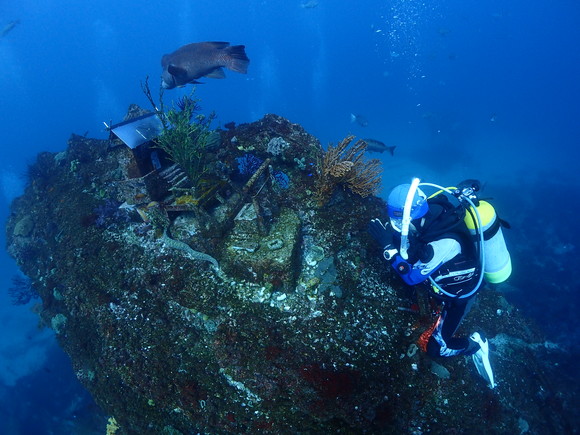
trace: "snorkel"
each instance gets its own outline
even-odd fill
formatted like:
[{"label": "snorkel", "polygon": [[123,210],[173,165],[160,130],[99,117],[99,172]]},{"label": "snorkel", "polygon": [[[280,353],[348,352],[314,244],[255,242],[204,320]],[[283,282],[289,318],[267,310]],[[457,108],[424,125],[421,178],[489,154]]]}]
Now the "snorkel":
[{"label": "snorkel", "polygon": [[404,260],[408,259],[408,252],[409,243],[408,239],[409,231],[411,220],[411,209],[413,205],[413,199],[418,188],[420,182],[420,178],[413,178],[408,192],[406,198],[403,211],[401,230],[401,240],[400,249],[399,253]]}]

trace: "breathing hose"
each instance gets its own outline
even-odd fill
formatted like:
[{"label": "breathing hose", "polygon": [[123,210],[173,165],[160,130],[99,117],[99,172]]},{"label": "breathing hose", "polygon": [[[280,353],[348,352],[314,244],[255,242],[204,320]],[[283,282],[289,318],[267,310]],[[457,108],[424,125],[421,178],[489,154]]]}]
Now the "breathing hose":
[{"label": "breathing hose", "polygon": [[[479,288],[483,280],[485,267],[484,242],[484,236],[481,218],[476,206],[470,198],[462,193],[458,195],[449,189],[433,183],[419,183],[419,178],[414,178],[411,184],[411,187],[407,196],[403,213],[403,220],[401,234],[401,255],[404,259],[408,258],[407,252],[408,246],[408,234],[410,222],[411,203],[416,191],[419,186],[428,186],[440,189],[439,194],[442,190],[451,196],[455,196],[460,201],[464,200],[468,202],[471,207],[475,212],[477,223],[476,229],[479,234],[481,273],[477,284],[472,291],[467,294],[461,296],[458,298],[465,298],[474,294]],[[448,296],[455,297],[442,289],[431,277],[429,277],[431,284],[438,290]],[[404,235],[405,246],[403,249],[403,232],[406,226],[407,233]],[[409,222],[405,222],[405,216],[408,216]],[[416,179],[418,184],[414,185]],[[404,249],[405,255],[402,254]]]}]

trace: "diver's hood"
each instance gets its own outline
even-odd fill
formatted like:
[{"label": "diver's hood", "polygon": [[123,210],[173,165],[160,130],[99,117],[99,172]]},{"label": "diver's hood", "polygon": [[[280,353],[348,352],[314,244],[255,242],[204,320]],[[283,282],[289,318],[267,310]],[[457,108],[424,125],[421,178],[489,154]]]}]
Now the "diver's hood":
[{"label": "diver's hood", "polygon": [[[412,184],[401,184],[393,189],[389,195],[387,202],[387,209],[391,225],[394,230],[401,232],[404,226],[403,219],[405,212],[405,206],[409,206],[408,210],[410,221],[424,216],[428,210],[427,196],[421,189],[415,186],[414,190]],[[413,197],[408,198],[409,194]],[[408,205],[406,201],[410,201]]]}]

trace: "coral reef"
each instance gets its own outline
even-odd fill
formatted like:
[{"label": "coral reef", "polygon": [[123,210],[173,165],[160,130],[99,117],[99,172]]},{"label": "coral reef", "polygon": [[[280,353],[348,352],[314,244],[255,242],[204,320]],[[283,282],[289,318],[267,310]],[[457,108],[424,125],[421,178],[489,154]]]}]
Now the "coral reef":
[{"label": "coral reef", "polygon": [[93,212],[94,224],[98,227],[102,227],[119,222],[127,222],[130,220],[126,209],[120,208],[122,204],[121,202],[114,199],[109,198],[95,208]]},{"label": "coral reef", "polygon": [[216,259],[207,254],[197,251],[193,250],[190,246],[183,242],[173,239],[168,236],[166,231],[164,231],[163,236],[163,241],[170,247],[184,252],[192,258],[197,260],[210,262],[217,269],[219,269],[219,265]]},{"label": "coral reef", "polygon": [[[222,181],[200,201],[189,192],[177,192],[169,181],[177,174],[171,162],[152,172],[147,165],[152,147],[132,150],[115,141],[72,136],[65,152],[40,154],[24,194],[13,202],[6,228],[7,248],[43,300],[39,313],[44,324],[55,329],[60,344],[70,356],[76,374],[110,418],[107,432],[120,434],[263,433],[519,433],[524,427],[535,433],[566,433],[572,427],[566,418],[572,399],[550,389],[550,368],[541,361],[557,349],[546,345],[544,338],[494,290],[485,289],[458,333],[480,330],[489,336],[498,387],[491,392],[477,375],[469,357],[433,362],[415,345],[421,334],[434,320],[426,310],[411,309],[416,298],[392,276],[365,230],[371,217],[385,218],[385,203],[372,195],[378,185],[378,165],[363,162],[364,144],[357,143],[349,149],[350,137],[324,153],[318,141],[301,127],[273,114],[251,124],[234,125],[219,131],[220,146],[204,149],[207,175]],[[120,204],[127,218],[105,218],[105,225],[96,225],[95,212],[107,204]],[[279,153],[271,153],[274,138],[285,142]],[[284,173],[289,182],[283,189],[275,173]],[[104,207],[114,213],[119,207]]]},{"label": "coral reef", "polygon": [[275,156],[277,156],[283,153],[290,145],[290,144],[281,137],[277,137],[270,140],[267,145],[267,152]]},{"label": "coral reef", "polygon": [[[250,176],[257,172],[264,162],[263,160],[251,154],[245,154],[245,155],[235,159],[238,163],[238,170],[242,176]],[[269,164],[268,166],[269,176],[280,188],[285,189],[289,187],[290,181],[288,175],[281,171],[275,171]]]}]

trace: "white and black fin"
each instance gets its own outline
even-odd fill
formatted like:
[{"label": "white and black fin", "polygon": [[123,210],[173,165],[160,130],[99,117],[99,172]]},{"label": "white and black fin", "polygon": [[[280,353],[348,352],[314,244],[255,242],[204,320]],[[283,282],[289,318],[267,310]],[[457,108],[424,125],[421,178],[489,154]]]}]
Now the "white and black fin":
[{"label": "white and black fin", "polygon": [[493,371],[490,364],[489,355],[489,344],[487,340],[481,336],[478,332],[474,332],[470,337],[470,339],[479,344],[480,348],[476,353],[472,355],[473,360],[477,370],[480,376],[486,380],[486,381],[492,390],[495,386],[494,377]]}]

